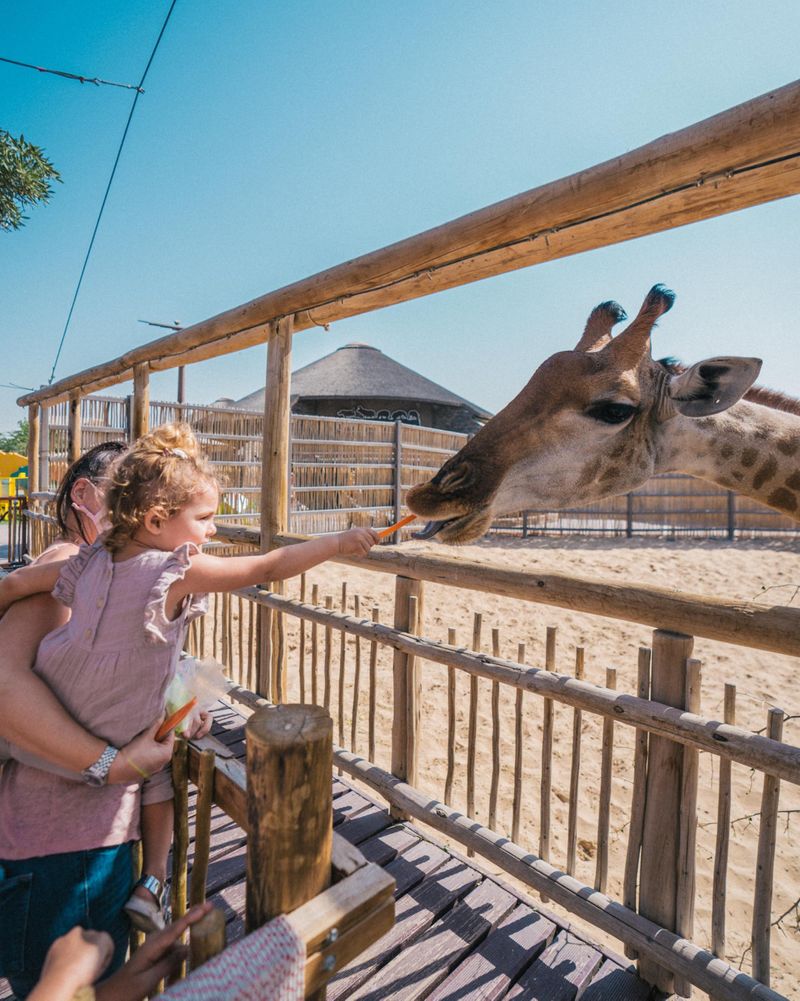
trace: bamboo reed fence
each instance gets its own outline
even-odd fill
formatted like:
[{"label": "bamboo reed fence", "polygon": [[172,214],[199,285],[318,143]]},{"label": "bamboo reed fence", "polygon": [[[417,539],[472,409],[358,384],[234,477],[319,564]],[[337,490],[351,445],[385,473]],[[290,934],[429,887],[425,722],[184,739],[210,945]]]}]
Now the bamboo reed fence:
[{"label": "bamboo reed fence", "polygon": [[[781,739],[787,715],[773,706],[763,732],[735,725],[735,693],[727,687],[723,721],[705,718],[698,703],[699,667],[691,656],[693,635],[799,655],[798,610],[727,603],[598,580],[516,572],[482,563],[381,550],[371,552],[363,567],[396,577],[392,611],[359,595],[359,616],[349,614],[355,593],[324,594],[310,581],[299,584],[304,598],[254,588],[215,599],[214,616],[191,627],[190,648],[215,652],[254,694],[239,690],[236,696],[257,706],[262,693],[281,701],[296,685],[307,699],[331,706],[341,744],[335,751],[335,765],[384,796],[398,817],[412,816],[498,865],[504,872],[624,942],[647,978],[665,991],[701,988],[720,1001],[781,1001],[769,986],[774,945],[773,896],[785,878],[775,871],[780,789],[800,786],[800,749]],[[48,422],[58,423],[60,454],[73,459],[89,439],[81,397],[134,376],[130,434],[142,435],[152,417],[148,374],[268,342],[266,407],[261,431],[241,432],[254,456],[232,456],[221,418],[200,429],[213,457],[243,477],[230,488],[231,507],[246,506],[244,463],[260,461],[260,534],[234,522],[250,512],[227,510],[221,538],[267,550],[288,544],[290,462],[327,463],[322,443],[334,440],[340,464],[396,466],[397,480],[349,481],[331,460],[331,480],[300,480],[308,521],[314,511],[333,518],[322,496],[363,500],[347,517],[402,506],[405,471],[391,440],[392,426],[336,437],[328,423],[290,435],[289,396],[292,336],[305,329],[522,267],[656,232],[800,192],[800,81],[599,164],[289,285],[20,398],[30,420],[30,492],[36,506],[53,482]],[[619,676],[588,680],[580,651],[567,671],[552,632],[542,654],[497,632],[488,651],[483,611],[471,624],[471,642],[449,622],[447,641],[424,639],[427,582],[649,624],[655,628],[651,647],[639,653],[634,693],[621,690]],[[747,769],[761,789],[757,846],[747,859],[752,874],[752,906],[735,901],[734,917],[748,913],[752,976],[721,959],[726,940],[726,874],[738,843],[730,836],[734,770]],[[717,761],[718,827],[713,852],[712,950],[693,944],[698,857],[696,806],[702,754]],[[443,715],[425,719],[423,711],[430,664],[447,671],[448,744],[441,799],[421,768],[425,728],[445,732]],[[601,726],[592,874],[582,874],[579,807],[594,803],[585,786],[585,726]],[[620,893],[614,895],[614,790],[620,762],[632,774],[631,799],[623,808],[627,838]],[[421,479],[447,455],[447,448],[427,444],[415,428],[412,448]],[[555,793],[568,787],[566,868],[557,854]],[[562,784],[552,750],[561,731],[572,734],[573,762]],[[505,762],[514,759],[510,818],[499,809]],[[685,505],[707,530],[713,504],[679,498],[675,517]],[[631,497],[626,531],[656,515]],[[479,761],[491,761],[487,806],[476,775]],[[390,761],[380,760],[378,733],[391,733]],[[515,658],[501,656],[510,639],[518,643]],[[342,674],[355,678],[358,663],[358,699]],[[398,487],[391,500],[379,493],[390,481]],[[529,761],[534,749],[537,757],[533,784]],[[730,496],[722,531],[730,530]],[[302,631],[294,640],[286,616]],[[66,432],[57,417],[65,403]],[[538,817],[532,841],[530,812]],[[293,455],[291,437],[303,444]],[[491,709],[484,712],[487,683]]]}]

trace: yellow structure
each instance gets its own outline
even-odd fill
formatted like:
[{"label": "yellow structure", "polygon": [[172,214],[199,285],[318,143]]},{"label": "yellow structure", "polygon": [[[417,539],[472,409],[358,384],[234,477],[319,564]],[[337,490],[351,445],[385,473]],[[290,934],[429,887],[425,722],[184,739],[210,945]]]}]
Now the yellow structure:
[{"label": "yellow structure", "polygon": [[28,461],[27,457],[15,452],[6,452],[0,451],[0,520],[4,519],[8,512],[8,498],[25,494],[27,489]]}]

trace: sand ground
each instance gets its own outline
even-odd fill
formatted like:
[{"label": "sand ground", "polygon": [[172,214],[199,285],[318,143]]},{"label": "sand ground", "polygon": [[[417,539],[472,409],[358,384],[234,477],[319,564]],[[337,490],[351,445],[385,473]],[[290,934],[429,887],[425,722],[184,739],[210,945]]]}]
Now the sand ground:
[{"label": "sand ground", "polygon": [[[800,542],[780,539],[735,542],[594,539],[574,538],[487,541],[446,553],[513,568],[557,572],[771,605],[800,604]],[[557,629],[556,671],[573,674],[577,647],[585,648],[585,679],[603,685],[608,667],[616,667],[618,691],[635,693],[638,648],[651,642],[649,627],[456,588],[425,584],[422,636],[446,642],[449,628],[456,628],[457,643],[470,646],[475,612],[482,614],[482,649],[492,651],[492,629],[497,629],[501,656],[516,660],[519,643],[524,643],[527,664],[543,667],[547,626]],[[797,659],[698,638],[693,654],[703,662],[701,715],[721,720],[725,683],[737,686],[737,724],[756,730],[764,729],[768,708],[778,705],[786,714],[784,741],[800,743],[800,685]],[[782,783],[772,910],[772,986],[788,997],[800,999],[800,927],[797,904],[800,893],[800,788]],[[732,834],[728,866],[726,959],[749,970],[749,939],[763,777],[742,766],[733,765]],[[447,668],[425,661],[423,665],[419,788],[441,799],[447,767]],[[602,720],[584,712],[581,721],[581,757],[576,877],[593,886],[596,871]],[[710,947],[713,864],[716,830],[718,758],[700,754],[697,848],[697,892],[694,941]],[[347,583],[347,610],[352,613],[357,595],[362,618],[378,606],[382,622],[392,622],[394,577],[328,564],[307,574],[307,601],[316,583],[322,605],[329,594],[340,609],[343,583]],[[614,728],[613,775],[607,893],[620,900],[633,772],[634,729],[617,723]],[[555,705],[554,725],[550,863],[565,866],[574,710]],[[523,784],[520,843],[536,852],[539,840],[542,699],[526,694],[523,713]],[[501,769],[496,830],[510,835],[513,797],[514,691],[500,688]],[[479,681],[476,818],[487,823],[492,762],[491,684]],[[392,699],[391,651],[378,648],[375,763],[390,768]],[[455,772],[452,806],[465,811],[469,678],[457,673]],[[369,644],[361,640],[355,751],[368,754]],[[344,744],[350,747],[357,641],[351,637],[346,642],[344,677]],[[289,700],[299,699],[299,630],[296,620],[288,621]],[[341,651],[340,634],[330,637],[331,709],[337,738]],[[320,700],[324,689],[325,629],[317,629],[317,670]],[[312,650],[311,627],[304,625],[305,687],[310,699]],[[408,552],[443,552],[432,543],[404,543]],[[298,597],[299,584],[290,581],[287,593]]]}]

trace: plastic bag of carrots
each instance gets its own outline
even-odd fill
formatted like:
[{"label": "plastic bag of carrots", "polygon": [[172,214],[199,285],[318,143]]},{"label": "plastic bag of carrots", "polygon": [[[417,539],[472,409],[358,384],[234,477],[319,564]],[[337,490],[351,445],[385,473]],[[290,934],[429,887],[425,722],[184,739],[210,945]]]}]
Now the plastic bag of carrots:
[{"label": "plastic bag of carrots", "polygon": [[176,672],[166,691],[166,717],[159,734],[162,736],[172,729],[179,735],[183,734],[199,711],[210,709],[234,684],[225,676],[223,666],[212,658],[201,660],[183,654],[177,665]]}]

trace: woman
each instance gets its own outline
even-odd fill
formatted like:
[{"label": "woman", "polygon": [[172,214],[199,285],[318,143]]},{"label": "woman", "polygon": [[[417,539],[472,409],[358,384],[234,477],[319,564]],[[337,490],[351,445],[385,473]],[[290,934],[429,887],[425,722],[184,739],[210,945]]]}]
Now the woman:
[{"label": "woman", "polygon": [[[10,981],[17,995],[24,997],[35,984],[51,941],[76,925],[110,931],[116,947],[110,973],[124,960],[128,924],[121,911],[132,884],[131,843],[27,860],[22,873],[18,863],[0,863],[0,970]],[[41,638],[65,622],[70,612],[48,595],[26,600],[13,606],[0,622],[0,735],[20,750],[81,775],[90,784],[119,783],[131,785],[164,766],[171,756],[172,738],[158,744],[153,738],[160,720],[114,755],[107,754],[107,742],[83,729],[57,701],[48,687],[30,670]],[[94,542],[102,521],[104,486],[109,466],[127,447],[115,442],[94,447],[69,468],[56,497],[56,515],[62,536],[38,558],[41,563],[63,558],[76,553],[80,542]],[[59,923],[46,928],[24,919],[30,907],[35,914],[38,900],[46,898]],[[20,764],[11,760],[0,774],[0,804],[4,789],[12,788]],[[44,829],[58,825],[58,803],[47,802],[41,816]],[[3,856],[3,812],[9,822],[9,809],[0,811],[0,860]],[[80,894],[65,888],[75,885],[75,872],[79,873]]]}]

